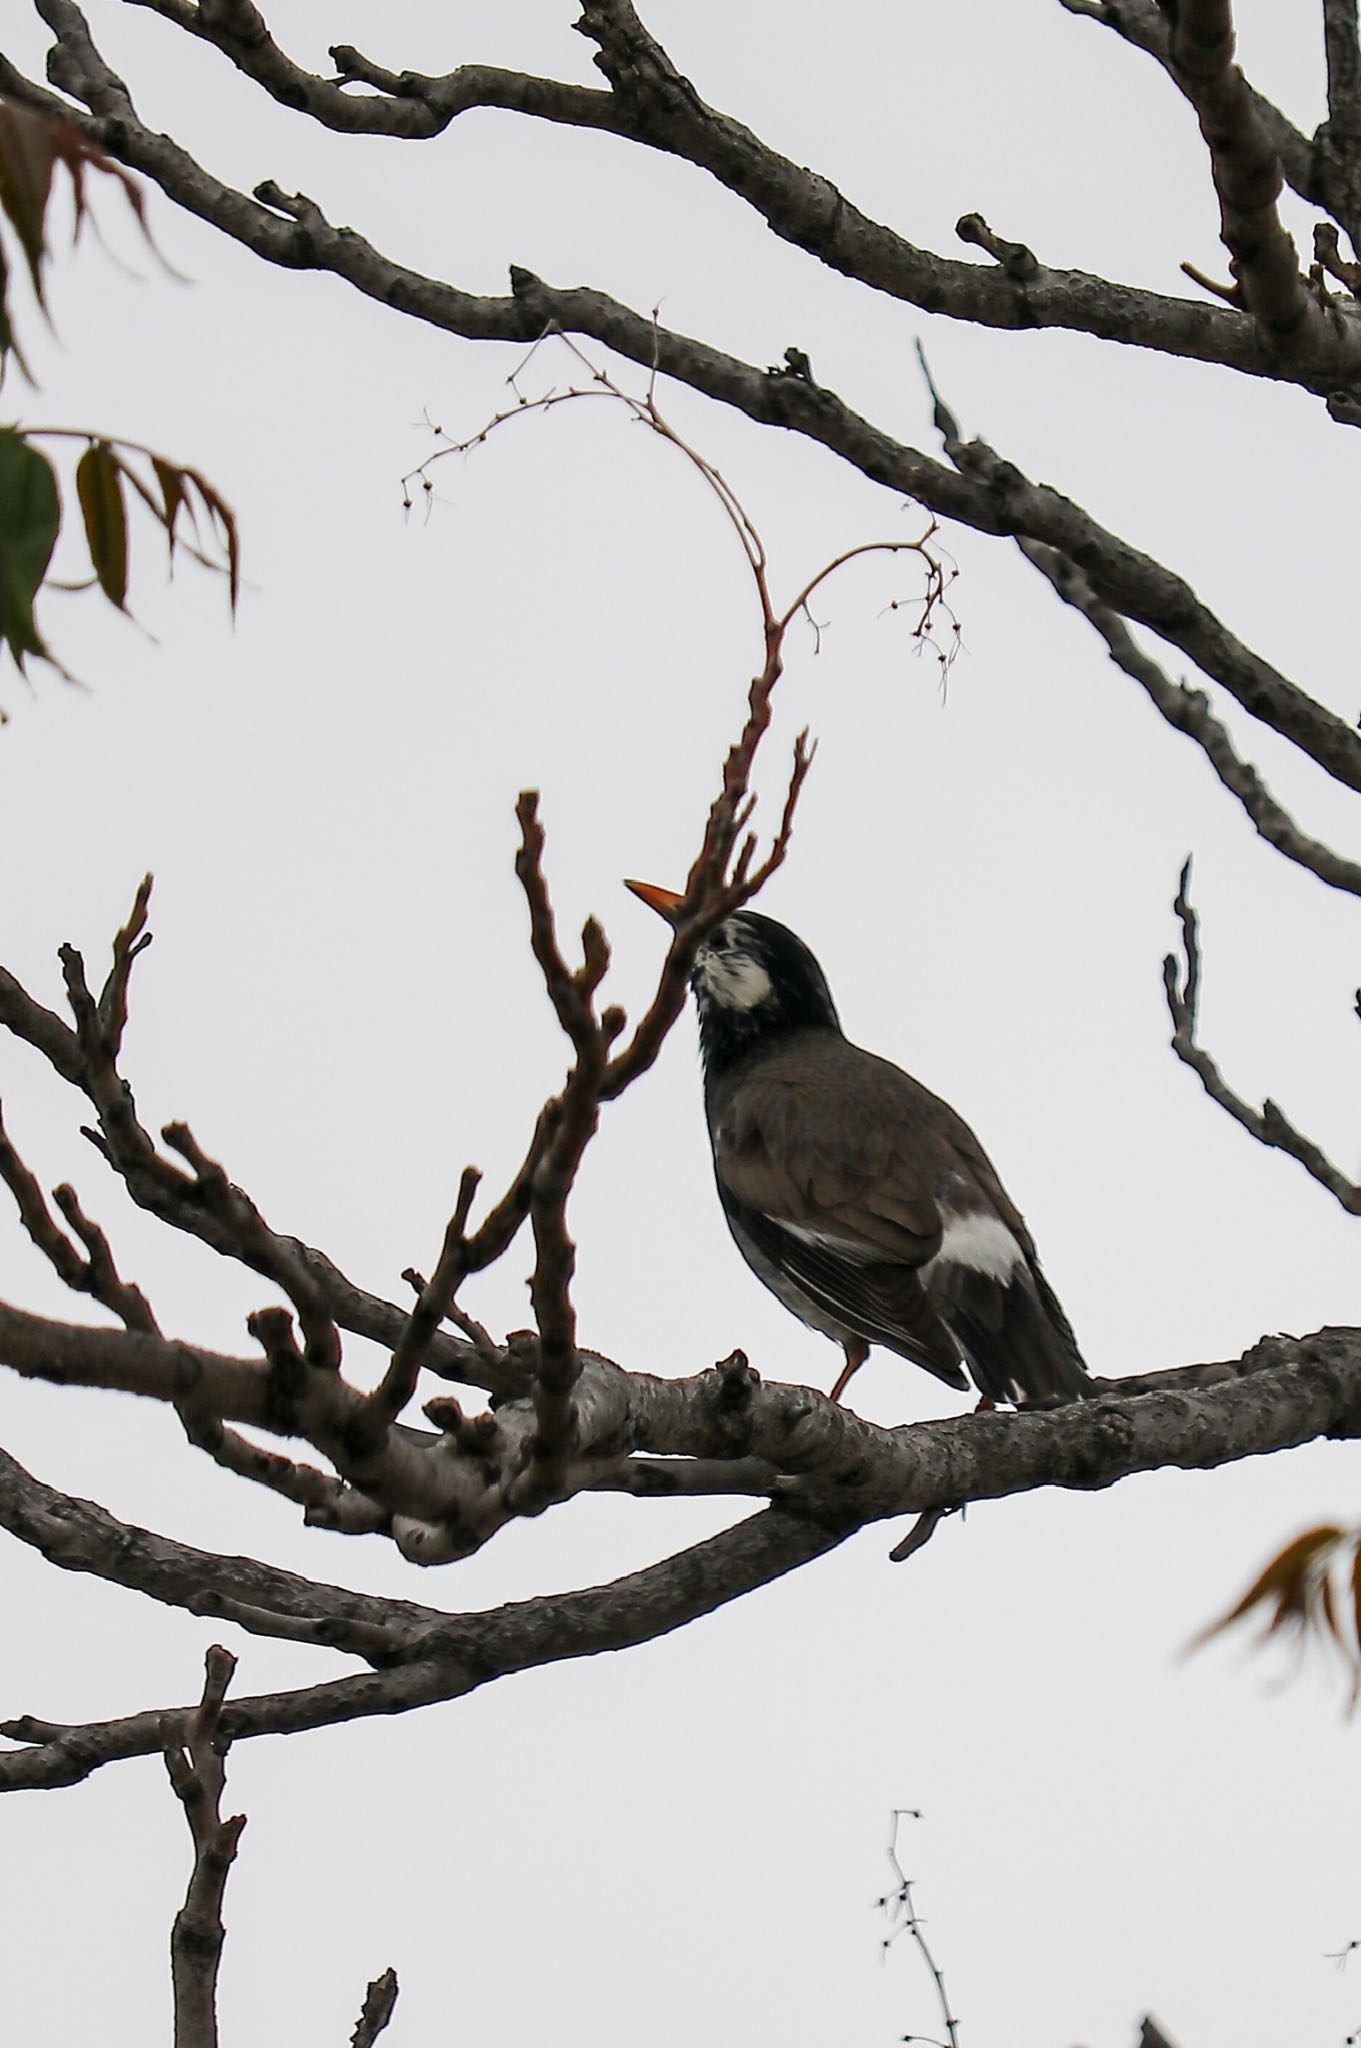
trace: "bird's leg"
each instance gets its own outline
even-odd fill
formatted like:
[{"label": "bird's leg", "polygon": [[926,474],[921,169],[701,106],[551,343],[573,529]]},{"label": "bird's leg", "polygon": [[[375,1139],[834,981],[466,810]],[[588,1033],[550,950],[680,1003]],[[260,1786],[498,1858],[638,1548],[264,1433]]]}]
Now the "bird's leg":
[{"label": "bird's leg", "polygon": [[854,1374],[867,1359],[870,1347],[865,1340],[857,1338],[849,1341],[842,1340],[846,1362],[833,1387],[829,1397],[831,1401],[838,1402]]}]

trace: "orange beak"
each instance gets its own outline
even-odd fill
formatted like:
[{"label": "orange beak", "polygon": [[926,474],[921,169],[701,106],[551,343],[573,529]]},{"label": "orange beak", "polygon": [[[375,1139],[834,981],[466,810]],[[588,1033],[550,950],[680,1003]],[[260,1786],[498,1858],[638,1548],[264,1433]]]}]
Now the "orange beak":
[{"label": "orange beak", "polygon": [[634,880],[627,880],[624,885],[641,900],[669,922],[674,924],[677,912],[684,899],[682,895],[659,886]]}]

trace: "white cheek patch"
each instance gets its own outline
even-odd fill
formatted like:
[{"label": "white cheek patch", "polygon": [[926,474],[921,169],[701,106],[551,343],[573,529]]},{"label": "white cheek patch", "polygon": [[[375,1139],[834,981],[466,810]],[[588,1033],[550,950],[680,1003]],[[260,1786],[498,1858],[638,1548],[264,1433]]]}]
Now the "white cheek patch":
[{"label": "white cheek patch", "polygon": [[695,974],[706,992],[718,1006],[742,1012],[752,1010],[769,1000],[772,990],[771,979],[765,968],[750,955],[737,952],[722,954],[712,952],[700,954]]},{"label": "white cheek patch", "polygon": [[947,1215],[940,1249],[932,1263],[954,1263],[984,1274],[1007,1285],[1025,1262],[1025,1255],[1012,1233],[998,1217],[982,1213]]}]

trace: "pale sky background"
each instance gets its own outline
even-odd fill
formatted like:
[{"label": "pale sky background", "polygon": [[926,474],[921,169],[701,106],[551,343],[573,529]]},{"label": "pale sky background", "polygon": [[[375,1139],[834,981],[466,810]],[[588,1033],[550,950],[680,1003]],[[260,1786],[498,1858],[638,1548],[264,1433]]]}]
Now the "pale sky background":
[{"label": "pale sky background", "polygon": [[[441,337],[327,279],[275,271],[151,197],[155,233],[188,285],[157,275],[103,192],[99,215],[134,277],[90,243],[52,279],[57,338],[22,328],[42,390],[7,384],[10,410],[138,438],[204,469],[240,514],[247,584],[233,631],[220,584],[186,564],[167,588],[156,530],[134,532],[133,628],[93,597],[46,599],[45,630],[86,688],[3,674],[0,958],[56,1006],[63,939],[99,966],[148,866],[156,944],[136,972],[126,1062],[148,1124],[184,1117],[268,1215],[397,1299],[404,1265],[429,1267],[465,1160],[502,1179],[564,1064],[512,872],[515,792],[540,786],[559,911],[604,918],[623,1002],[644,999],[665,935],[619,878],[681,883],[760,645],[745,573],[718,510],[670,450],[599,405],[560,409],[440,468],[434,517],[403,519],[398,478],[429,449],[422,413],[465,435],[499,407],[519,352]],[[906,1568],[887,1564],[891,1527],[662,1643],[505,1681],[460,1704],[232,1752],[228,1802],[251,1816],[229,1891],[223,2042],[343,2043],[369,1977],[394,1964],[404,1987],[389,2040],[871,2048],[941,2024],[909,1945],[879,1964],[889,1808],[924,1810],[903,1851],[969,2048],[1126,2048],[1150,2008],[1179,2043],[1339,2044],[1361,2021],[1361,1976],[1325,1959],[1360,1934],[1358,1744],[1336,1685],[1222,1644],[1181,1662],[1186,1642],[1305,1521],[1357,1512],[1355,1450],[1321,1446],[1251,1465],[977,1507]],[[1262,1334],[1361,1319],[1355,1230],[1302,1173],[1231,1127],[1169,1053],[1160,972],[1178,866],[1192,848],[1206,950],[1203,1033],[1245,1095],[1268,1094],[1355,1170],[1357,907],[1284,865],[1008,544],[950,532],[965,649],[946,691],[887,604],[911,575],[865,568],[831,593],[820,655],[797,635],[760,784],[777,816],[790,735],[807,721],[820,741],[790,863],[763,900],[819,953],[852,1036],[904,1064],[970,1117],[1024,1210],[1095,1371],[1115,1374],[1236,1354]],[[878,300],[790,250],[700,172],[595,136],[479,113],[428,145],[335,138],[269,104],[219,57],[136,9],[101,0],[89,18],[144,115],[242,188],[271,176],[417,268],[499,294],[510,262],[604,290],[759,364],[796,344],[846,400],[910,442],[935,448],[914,337],[966,427],[1185,574],[1243,637],[1349,718],[1361,709],[1352,618],[1357,441],[1303,395],[1058,334],[991,335]],[[973,209],[1047,260],[1181,292],[1180,259],[1222,275],[1209,173],[1193,118],[1155,66],[1047,0],[814,9],[651,0],[645,16],[704,94],[918,242],[955,254],[954,219]],[[458,1609],[611,1578],[729,1522],[724,1505],[580,1501],[502,1534],[479,1558],[421,1577],[381,1542],[303,1532],[294,1510],[216,1472],[154,1406],[3,1381],[3,1442],[44,1478],[178,1538]],[[839,1356],[760,1289],[729,1242],[712,1189],[690,1016],[648,1082],[609,1112],[574,1199],[582,1340],[637,1368],[688,1374],[742,1343],[763,1375],[829,1385]],[[3,1803],[5,2037],[126,2047],[169,2039],[168,1930],[188,1873],[188,1833],[157,1760]],[[59,1574],[7,1544],[2,1711],[81,1720],[189,1699],[211,1640],[236,1648],[243,1693],[354,1668]],[[228,1349],[270,1290],[135,1214],[77,1131],[83,1108],[19,1046],[2,1043],[0,1087],[11,1132],[46,1186],[69,1175],[171,1331]],[[923,516],[810,448],[663,389],[666,411],[725,471],[767,537],[779,591],[855,540],[919,532]],[[278,39],[317,70],[339,39],[400,70],[480,60],[592,78],[571,0],[388,8],[273,0]],[[1316,10],[1239,5],[1249,72],[1306,128],[1323,113]],[[1357,855],[1341,795],[1240,716],[1232,729],[1303,824]],[[862,1412],[892,1424],[959,1406],[925,1375],[879,1353],[853,1389]],[[82,1311],[4,1222],[0,1282],[7,1297],[77,1319]],[[498,1331],[527,1322],[525,1245],[465,1298]],[[2,46],[38,74],[46,32],[16,4]]]}]

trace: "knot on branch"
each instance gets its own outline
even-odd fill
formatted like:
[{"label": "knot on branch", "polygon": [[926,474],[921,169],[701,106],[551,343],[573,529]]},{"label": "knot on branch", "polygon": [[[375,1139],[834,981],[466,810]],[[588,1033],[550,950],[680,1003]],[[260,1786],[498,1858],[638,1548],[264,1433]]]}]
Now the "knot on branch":
[{"label": "knot on branch", "polygon": [[995,234],[981,214],[974,212],[962,215],[956,224],[956,236],[965,243],[983,248],[1016,283],[1028,283],[1040,276],[1040,264],[1031,249],[1022,243],[1009,241]]},{"label": "knot on branch", "polygon": [[722,1360],[716,1361],[713,1370],[718,1376],[718,1390],[720,1405],[730,1409],[749,1402],[754,1388],[760,1385],[760,1376],[750,1364],[745,1352],[738,1347]]},{"label": "knot on branch", "polygon": [[604,75],[617,98],[626,104],[640,133],[650,114],[668,113],[689,119],[707,111],[692,82],[677,69],[659,43],[650,35],[626,0],[609,0],[609,4],[598,4],[598,0],[584,0],[581,16],[573,25],[576,31],[598,45],[592,63]]}]

